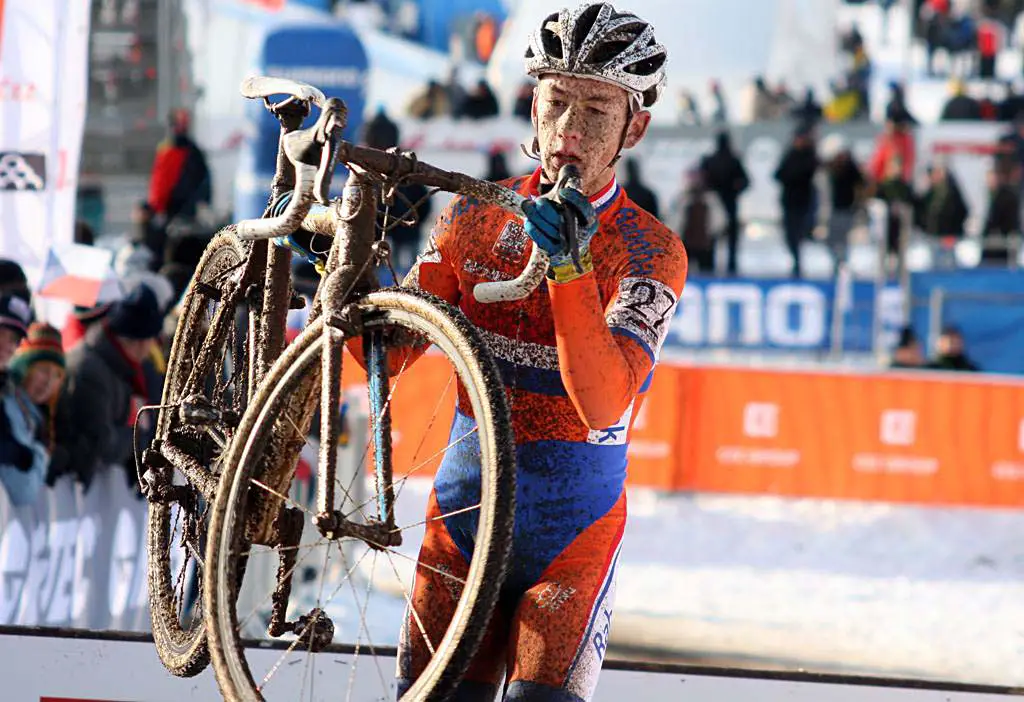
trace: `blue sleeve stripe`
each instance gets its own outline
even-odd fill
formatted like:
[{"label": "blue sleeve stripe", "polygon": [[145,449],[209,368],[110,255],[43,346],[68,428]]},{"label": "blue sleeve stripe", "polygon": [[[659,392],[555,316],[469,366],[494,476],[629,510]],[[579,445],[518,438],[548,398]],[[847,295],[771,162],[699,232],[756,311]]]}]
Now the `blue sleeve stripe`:
[{"label": "blue sleeve stripe", "polygon": [[636,341],[646,353],[651,360],[652,364],[656,362],[656,356],[647,343],[634,333],[626,329],[619,327],[613,327],[610,329],[612,334],[624,336]]}]

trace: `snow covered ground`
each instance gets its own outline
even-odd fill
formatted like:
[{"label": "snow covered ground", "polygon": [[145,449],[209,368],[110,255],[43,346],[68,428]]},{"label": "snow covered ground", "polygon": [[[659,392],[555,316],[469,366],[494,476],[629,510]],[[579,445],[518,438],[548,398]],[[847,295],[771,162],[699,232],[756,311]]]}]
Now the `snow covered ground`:
[{"label": "snow covered ground", "polygon": [[[1024,511],[933,509],[877,504],[722,495],[669,495],[636,489],[629,494],[630,516],[622,554],[612,644],[632,656],[733,663],[742,665],[1011,685],[1024,683]],[[361,576],[353,587],[346,584],[327,608],[339,629],[335,641],[395,644],[403,606],[397,581],[411,577],[411,559],[378,557],[376,570],[369,568],[373,555],[367,555],[360,565]],[[411,480],[398,503],[399,523],[418,522],[430,483]],[[374,578],[364,627],[360,626],[370,572]],[[419,538],[410,533],[406,554],[413,556]],[[335,590],[334,578],[328,575],[325,596]]]}]

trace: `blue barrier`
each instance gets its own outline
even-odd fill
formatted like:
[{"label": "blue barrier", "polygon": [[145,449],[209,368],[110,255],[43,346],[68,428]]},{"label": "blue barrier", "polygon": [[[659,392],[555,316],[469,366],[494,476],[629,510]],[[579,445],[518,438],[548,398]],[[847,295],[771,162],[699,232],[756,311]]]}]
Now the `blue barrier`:
[{"label": "blue barrier", "polygon": [[[729,348],[747,350],[810,351],[826,351],[832,348],[837,286],[834,281],[806,281],[771,279],[720,279],[692,275],[687,281],[682,298],[675,314],[666,344],[670,348]],[[870,352],[873,348],[876,309],[880,316],[880,329],[885,344],[891,344],[902,323],[899,304],[901,298],[898,286],[888,286],[879,290],[873,282],[854,280],[845,292],[846,300],[842,307],[842,349],[847,352]]]},{"label": "blue barrier", "polygon": [[937,320],[940,326],[953,326],[959,329],[964,337],[966,354],[986,372],[1024,374],[1024,271],[980,268],[975,269],[915,274],[911,279],[911,292],[915,304],[910,320],[917,334],[924,340],[942,330],[932,330],[932,311],[927,304],[935,290],[941,290],[941,313]]}]

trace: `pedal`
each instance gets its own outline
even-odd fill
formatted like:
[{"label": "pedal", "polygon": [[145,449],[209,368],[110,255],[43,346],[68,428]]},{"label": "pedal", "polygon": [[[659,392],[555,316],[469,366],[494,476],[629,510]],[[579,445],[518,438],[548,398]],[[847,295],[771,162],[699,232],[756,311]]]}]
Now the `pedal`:
[{"label": "pedal", "polygon": [[306,301],[305,297],[297,293],[293,292],[289,302],[289,310],[303,310],[306,306]]}]

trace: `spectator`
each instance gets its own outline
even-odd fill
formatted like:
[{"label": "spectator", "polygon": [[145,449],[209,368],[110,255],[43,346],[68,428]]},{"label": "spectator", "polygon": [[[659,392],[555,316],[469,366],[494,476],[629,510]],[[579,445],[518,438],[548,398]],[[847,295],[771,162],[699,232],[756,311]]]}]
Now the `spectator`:
[{"label": "spectator", "polygon": [[62,387],[65,377],[65,356],[60,332],[49,324],[35,323],[28,328],[27,337],[23,340],[11,362],[10,372],[13,380],[18,386],[29,406],[24,408],[27,418],[36,425],[35,438],[45,449],[49,457],[46,473],[46,482],[51,485],[57,477],[66,473],[70,462],[70,455],[62,440],[66,434],[69,420],[62,415],[58,421],[58,410],[67,408],[60,400]]},{"label": "spectator", "polygon": [[862,196],[865,183],[864,177],[844,139],[839,134],[832,134],[823,141],[822,148],[830,192],[830,215],[828,221],[828,246],[833,256],[834,272],[838,273],[840,265],[847,262],[849,236],[854,224],[857,210]]},{"label": "spectator", "polygon": [[774,97],[768,88],[763,77],[758,75],[754,80],[752,88],[753,95],[751,101],[752,108],[751,113],[751,121],[755,122],[770,121],[776,119],[776,102]]},{"label": "spectator", "polygon": [[697,271],[704,273],[715,273],[715,253],[714,240],[711,234],[711,210],[702,172],[697,169],[686,173],[684,189],[677,212],[677,220],[676,229],[682,237],[691,264],[695,266]]},{"label": "spectator", "polygon": [[847,75],[847,83],[852,90],[856,91],[858,98],[858,116],[862,116],[866,119],[870,114],[870,84],[873,71],[873,66],[864,46],[860,46],[854,53],[852,65]]},{"label": "spectator", "polygon": [[859,31],[859,26],[854,22],[848,31],[840,35],[840,47],[842,51],[852,55],[860,48],[864,47],[864,40],[862,35]]},{"label": "spectator", "polygon": [[0,478],[13,504],[20,505],[31,504],[44,481],[49,457],[43,445],[35,439],[35,433],[38,419],[22,392],[17,387],[9,371],[9,367],[19,344],[26,335],[31,316],[28,303],[20,297],[9,294],[0,296]]},{"label": "spectator", "polygon": [[926,0],[921,9],[922,19],[925,24],[925,36],[927,56],[927,76],[935,76],[934,57],[938,50],[950,50],[949,37],[951,29],[951,24],[949,14],[949,0]]},{"label": "spectator", "polygon": [[113,304],[103,321],[92,325],[87,331],[84,341],[73,349],[67,356],[68,378],[67,389],[68,411],[74,419],[68,431],[67,446],[74,459],[73,469],[86,490],[97,472],[115,464],[123,465],[133,458],[133,427],[140,404],[148,401],[150,391],[142,364],[150,356],[155,340],[161,331],[163,321],[157,297],[149,287],[139,284],[124,298]]},{"label": "spectator", "polygon": [[493,182],[501,181],[513,177],[508,167],[505,152],[499,148],[493,147],[488,154],[488,164],[484,179]]},{"label": "spectator", "polygon": [[686,126],[700,126],[702,122],[696,98],[692,92],[686,89],[679,90],[679,124]]},{"label": "spectator", "polygon": [[447,90],[437,80],[431,79],[420,94],[413,97],[408,107],[408,114],[415,119],[426,120],[439,117],[448,116],[452,114],[451,104]]},{"label": "spectator", "polygon": [[467,92],[463,87],[459,78],[459,67],[458,63],[454,63],[449,69],[447,81],[444,86],[448,101],[448,114],[454,118],[459,119],[466,116],[465,110],[467,97]]},{"label": "spectator", "polygon": [[936,239],[939,249],[937,261],[940,266],[950,268],[955,267],[955,243],[964,235],[964,224],[969,213],[960,188],[954,176],[946,167],[944,161],[938,160],[928,170],[929,186],[918,202],[917,213],[917,223],[922,230]]},{"label": "spectator", "polygon": [[889,103],[887,104],[885,118],[889,120],[906,123],[912,126],[917,124],[917,121],[910,112],[906,104],[904,86],[894,81],[889,83],[890,97]]},{"label": "spectator", "polygon": [[532,121],[532,107],[535,83],[531,81],[523,81],[519,87],[516,96],[513,109],[513,115],[523,120],[528,121]]},{"label": "spectator", "polygon": [[462,115],[470,119],[478,120],[498,116],[499,108],[496,97],[485,79],[481,78],[469,92],[463,102]]},{"label": "spectator", "polygon": [[797,104],[796,101],[789,91],[785,82],[780,80],[773,93],[773,119],[777,120],[789,117],[792,113]]},{"label": "spectator", "polygon": [[1018,92],[1016,87],[1012,81],[1007,81],[1005,85],[1005,95],[998,107],[998,120],[1005,122],[1014,122],[1018,116],[1024,114],[1024,97]]},{"label": "spectator", "polygon": [[926,366],[931,369],[957,371],[977,372],[981,369],[967,357],[964,347],[964,339],[959,329],[950,326],[943,329],[937,341],[935,357]]},{"label": "spectator", "polygon": [[787,246],[793,259],[792,270],[792,277],[798,278],[802,277],[800,246],[803,240],[811,231],[816,194],[813,181],[819,164],[813,139],[813,129],[808,125],[801,125],[795,133],[790,147],[784,155],[774,175],[781,187],[781,203],[783,215],[783,227]]},{"label": "spectator", "polygon": [[[983,264],[1005,266],[1009,263],[1008,237],[1017,236],[1021,233],[1020,211],[1021,203],[1018,186],[1011,184],[1009,176],[993,168],[986,174],[990,196],[988,213],[982,229],[982,253],[981,260]],[[992,241],[998,237],[1002,241]]]},{"label": "spectator", "polygon": [[0,259],[0,295],[10,294],[18,297],[27,302],[31,302],[31,294],[26,275],[18,262],[8,259]]},{"label": "spectator", "polygon": [[805,93],[804,100],[793,109],[792,114],[798,123],[816,124],[821,120],[823,113],[821,104],[816,100],[815,93],[813,88],[808,87]]},{"label": "spectator", "polygon": [[977,37],[976,42],[977,46],[978,74],[980,78],[988,80],[995,78],[996,62],[1002,38],[1002,29],[998,21],[991,18],[983,17],[977,24]]},{"label": "spectator", "polygon": [[869,191],[886,204],[886,246],[889,259],[899,264],[900,245],[903,223],[899,215],[900,206],[910,204],[913,200],[912,182],[915,165],[915,145],[910,123],[903,117],[894,116],[886,120],[884,132],[878,137],[874,151],[866,169],[870,182]]},{"label": "spectator", "polygon": [[966,121],[981,120],[981,107],[978,101],[966,94],[964,83],[960,79],[955,79],[950,82],[950,97],[943,109],[940,117],[941,121]]},{"label": "spectator", "polygon": [[631,157],[625,159],[624,164],[626,176],[623,186],[629,198],[640,207],[655,217],[659,219],[659,208],[656,194],[644,184],[640,171],[638,161]]},{"label": "spectator", "polygon": [[902,329],[897,345],[894,350],[890,368],[895,369],[905,369],[922,368],[925,364],[924,354],[919,340],[911,327],[907,326]]},{"label": "spectator", "polygon": [[204,153],[190,136],[191,116],[187,110],[177,109],[171,113],[169,124],[170,133],[168,138],[158,146],[150,180],[148,204],[157,219],[157,226],[170,222],[177,218],[195,220],[199,206],[208,206],[212,197],[210,173]]},{"label": "spectator", "polygon": [[742,163],[733,150],[729,133],[721,130],[717,136],[716,150],[711,154],[703,158],[700,165],[702,187],[715,193],[725,214],[728,252],[727,272],[731,275],[736,275],[738,262],[739,221],[738,216],[738,202],[740,195],[750,186],[750,181]]},{"label": "spectator", "polygon": [[[399,129],[396,123],[390,119],[383,104],[378,104],[374,116],[363,125],[361,139],[366,145],[387,144],[397,146],[399,142]],[[389,148],[387,147],[373,146],[376,148]]]},{"label": "spectator", "polygon": [[710,89],[714,105],[712,116],[712,123],[716,125],[723,126],[729,123],[728,112],[723,91],[718,80],[712,80],[710,84]]}]

